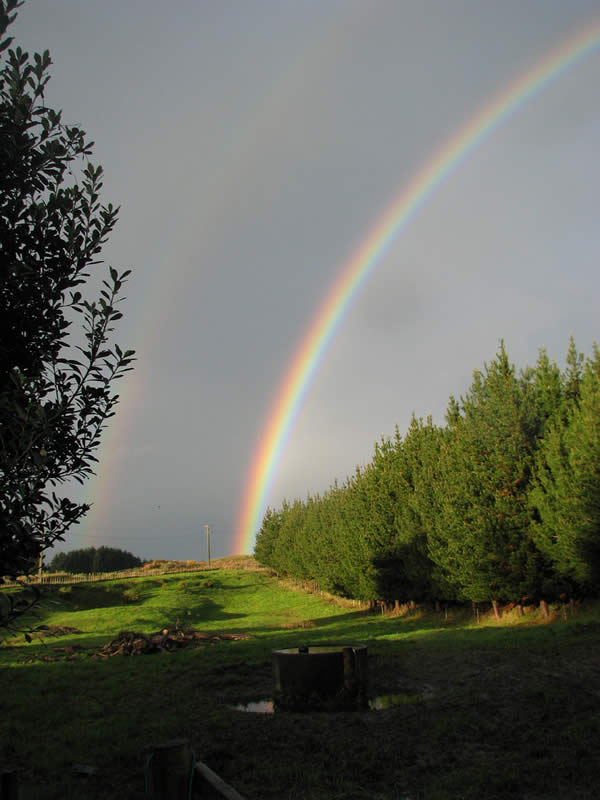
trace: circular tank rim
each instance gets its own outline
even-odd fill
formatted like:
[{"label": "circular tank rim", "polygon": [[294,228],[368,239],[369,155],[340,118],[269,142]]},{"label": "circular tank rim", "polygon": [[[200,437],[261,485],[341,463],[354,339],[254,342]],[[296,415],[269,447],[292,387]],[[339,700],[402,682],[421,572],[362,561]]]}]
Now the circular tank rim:
[{"label": "circular tank rim", "polygon": [[[355,651],[360,651],[367,650],[367,645],[361,643],[339,642],[322,642],[315,644],[309,643],[292,648],[276,649],[271,650],[273,655],[296,656],[309,656],[330,655],[337,652],[342,653],[344,649],[351,649]],[[314,652],[301,652],[299,647],[305,647],[310,649]],[[318,652],[320,649],[322,652]]]}]

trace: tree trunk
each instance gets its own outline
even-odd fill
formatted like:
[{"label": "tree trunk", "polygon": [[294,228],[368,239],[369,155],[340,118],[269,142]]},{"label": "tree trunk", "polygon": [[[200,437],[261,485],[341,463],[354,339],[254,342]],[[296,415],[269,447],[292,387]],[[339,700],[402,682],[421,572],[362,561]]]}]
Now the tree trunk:
[{"label": "tree trunk", "polygon": [[542,615],[543,618],[549,618],[549,610],[547,602],[548,601],[542,600],[540,602],[540,608]]},{"label": "tree trunk", "polygon": [[522,617],[523,615],[523,606],[520,604],[519,603],[516,607],[517,611],[517,616]]},{"label": "tree trunk", "polygon": [[496,599],[491,600],[494,612],[494,616],[496,620],[500,620],[501,616],[499,607],[498,602]]}]

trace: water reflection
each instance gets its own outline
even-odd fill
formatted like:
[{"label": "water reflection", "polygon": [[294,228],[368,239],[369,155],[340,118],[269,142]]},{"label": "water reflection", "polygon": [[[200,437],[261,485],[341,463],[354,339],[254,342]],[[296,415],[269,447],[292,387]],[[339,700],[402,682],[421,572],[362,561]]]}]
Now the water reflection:
[{"label": "water reflection", "polygon": [[389,709],[399,705],[409,705],[419,702],[422,698],[422,696],[416,693],[397,693],[378,696],[369,700],[369,709],[377,711]]},{"label": "water reflection", "polygon": [[[372,711],[377,711],[386,710],[399,705],[407,705],[417,703],[422,700],[422,694],[414,693],[397,693],[382,695],[370,699],[368,705],[368,709]],[[234,705],[232,709],[244,712],[268,714],[275,713],[274,703],[272,699],[265,699],[256,701]]]},{"label": "water reflection", "polygon": [[257,713],[274,713],[274,704],[272,700],[260,700],[258,701],[252,702],[245,704],[238,704],[232,707],[234,710]]}]

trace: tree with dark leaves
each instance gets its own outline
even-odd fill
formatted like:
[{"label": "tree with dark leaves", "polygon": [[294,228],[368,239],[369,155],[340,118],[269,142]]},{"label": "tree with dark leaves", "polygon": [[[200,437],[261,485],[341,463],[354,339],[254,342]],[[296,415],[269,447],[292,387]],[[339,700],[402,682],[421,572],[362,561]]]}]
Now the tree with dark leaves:
[{"label": "tree with dark leaves", "polygon": [[101,203],[102,169],[88,161],[93,148],[81,127],[65,125],[61,113],[46,106],[45,92],[51,60],[48,51],[30,56],[5,35],[21,3],[17,0],[0,0],[0,576],[15,578],[31,573],[40,555],[81,519],[90,506],[70,500],[58,491],[74,480],[81,483],[92,474],[101,434],[118,401],[113,384],[131,368],[134,352],[121,350],[113,340],[114,324],[122,315],[118,307],[129,271],[119,273],[112,266],[94,294],[90,287],[90,268],[98,264],[100,251],[116,223],[119,209]]}]

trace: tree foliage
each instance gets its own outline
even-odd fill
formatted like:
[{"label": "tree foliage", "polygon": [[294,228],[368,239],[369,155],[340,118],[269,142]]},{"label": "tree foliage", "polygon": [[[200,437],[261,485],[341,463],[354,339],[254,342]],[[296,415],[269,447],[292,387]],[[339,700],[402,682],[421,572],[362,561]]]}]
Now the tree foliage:
[{"label": "tree foliage", "polygon": [[102,169],[88,161],[93,148],[81,127],[64,124],[61,112],[46,106],[45,93],[51,61],[48,51],[30,56],[5,35],[21,2],[1,0],[0,11],[0,575],[15,577],[28,573],[40,553],[62,537],[90,508],[57,493],[57,487],[73,480],[82,482],[91,475],[101,434],[118,400],[113,384],[131,368],[134,351],[124,351],[111,341],[115,322],[122,316],[118,306],[129,271],[119,272],[112,267],[95,293],[90,287],[90,269],[97,265],[101,249],[116,224],[119,209],[101,203]]},{"label": "tree foliage", "polygon": [[135,568],[142,565],[142,561],[130,552],[117,548],[102,546],[98,548],[92,547],[57,553],[52,560],[49,566],[50,570],[55,572],[84,573],[96,573],[117,571]]},{"label": "tree foliage", "polygon": [[324,495],[284,503],[280,510],[269,509],[257,537],[256,559],[292,577],[316,582],[324,589],[366,601],[456,601],[521,603],[600,590],[600,352],[595,345],[592,359],[585,359],[570,339],[563,373],[541,348],[536,365],[517,372],[502,342],[493,360],[474,372],[472,385],[462,398],[449,400],[444,427],[413,417],[404,436],[396,428],[395,437],[376,442],[372,460],[339,485],[335,483]]},{"label": "tree foliage", "polygon": [[535,587],[538,556],[530,536],[530,515],[526,492],[531,470],[532,442],[524,412],[523,393],[503,345],[495,358],[482,372],[476,371],[471,389],[460,402],[460,413],[450,426],[442,456],[442,476],[438,493],[440,513],[430,543],[430,552],[435,562],[447,572],[463,598],[476,602],[488,600],[513,601],[531,592]]},{"label": "tree foliage", "polygon": [[587,362],[577,383],[577,390],[567,395],[564,417],[558,417],[550,428],[538,452],[536,477],[530,493],[531,504],[538,512],[534,531],[538,546],[551,560],[557,573],[571,588],[578,587],[596,595],[600,589],[600,353],[595,347],[593,361]]}]

